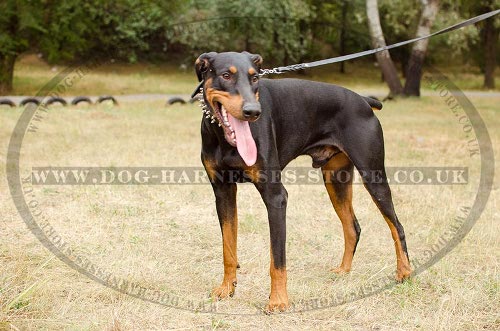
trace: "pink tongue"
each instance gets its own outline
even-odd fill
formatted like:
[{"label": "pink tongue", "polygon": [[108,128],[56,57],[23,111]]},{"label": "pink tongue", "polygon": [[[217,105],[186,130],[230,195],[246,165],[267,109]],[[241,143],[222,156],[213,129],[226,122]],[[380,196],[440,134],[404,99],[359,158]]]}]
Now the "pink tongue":
[{"label": "pink tongue", "polygon": [[231,125],[235,132],[237,149],[240,155],[244,161],[247,166],[251,166],[255,164],[257,157],[257,150],[256,145],[251,133],[248,121],[242,121],[235,118],[228,113],[228,119]]}]

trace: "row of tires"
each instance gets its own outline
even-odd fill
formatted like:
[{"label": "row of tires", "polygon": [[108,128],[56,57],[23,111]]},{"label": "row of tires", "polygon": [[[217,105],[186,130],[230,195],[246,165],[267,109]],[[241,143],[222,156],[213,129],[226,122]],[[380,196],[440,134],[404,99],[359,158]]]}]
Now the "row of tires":
[{"label": "row of tires", "polygon": [[[59,104],[63,106],[67,106],[68,102],[64,99],[60,97],[50,97],[45,103],[45,105],[49,106],[53,104]],[[72,105],[77,105],[81,103],[93,104],[92,100],[88,97],[83,96],[79,96],[72,99],[70,103]],[[29,97],[22,100],[19,104],[20,108],[32,103],[36,105],[40,105],[41,101],[39,98]],[[111,101],[114,105],[118,105],[117,100],[112,96],[100,96],[95,103],[100,103],[108,101]],[[16,107],[16,103],[11,100],[6,98],[0,98],[0,105],[7,105],[11,107]]]},{"label": "row of tires", "polygon": [[180,104],[185,104],[188,103],[186,102],[193,103],[199,100],[199,97],[194,97],[187,101],[180,97],[171,97],[173,98],[169,98],[167,102],[167,105],[172,105],[177,103]]},{"label": "row of tires", "polygon": [[[167,100],[167,105],[180,104],[193,103],[199,100],[197,96],[187,101],[180,97],[172,97]],[[63,106],[67,106],[68,102],[64,99],[60,97],[50,97],[45,103],[45,105],[49,106],[53,104],[59,104]],[[81,103],[93,104],[92,100],[88,97],[83,96],[79,96],[74,98],[70,103],[72,105],[77,105]],[[38,106],[42,101],[38,98],[33,97],[29,97],[22,100],[19,104],[20,107],[24,107],[30,103],[32,103]],[[95,103],[101,103],[107,101],[111,101],[114,105],[118,105],[117,100],[112,96],[100,96]],[[16,107],[16,103],[11,100],[7,98],[0,98],[0,105],[6,105],[12,107]]]}]

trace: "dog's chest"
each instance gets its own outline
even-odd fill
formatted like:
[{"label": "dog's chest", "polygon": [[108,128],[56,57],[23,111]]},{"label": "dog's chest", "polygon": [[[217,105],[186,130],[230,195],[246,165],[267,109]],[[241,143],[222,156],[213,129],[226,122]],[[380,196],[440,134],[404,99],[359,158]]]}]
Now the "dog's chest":
[{"label": "dog's chest", "polygon": [[225,167],[223,168],[237,169],[241,169],[243,170],[246,166],[243,160],[239,154],[238,153],[237,149],[233,148],[227,149],[223,148],[222,150],[221,148],[221,156],[222,162]]}]

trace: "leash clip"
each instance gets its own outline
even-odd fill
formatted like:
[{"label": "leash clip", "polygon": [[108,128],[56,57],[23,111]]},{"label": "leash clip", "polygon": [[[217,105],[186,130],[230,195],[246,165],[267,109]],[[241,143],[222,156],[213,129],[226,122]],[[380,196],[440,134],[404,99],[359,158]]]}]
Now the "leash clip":
[{"label": "leash clip", "polygon": [[264,76],[270,74],[281,74],[283,73],[279,68],[275,67],[276,68],[268,69],[260,69],[259,77],[260,76]]}]

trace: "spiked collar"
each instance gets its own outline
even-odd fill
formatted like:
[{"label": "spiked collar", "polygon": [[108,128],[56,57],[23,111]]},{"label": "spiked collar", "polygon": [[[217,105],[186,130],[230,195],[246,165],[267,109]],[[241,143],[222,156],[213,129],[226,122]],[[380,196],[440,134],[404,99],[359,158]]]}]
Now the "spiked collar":
[{"label": "spiked collar", "polygon": [[200,88],[198,93],[195,95],[198,96],[199,103],[199,107],[201,108],[203,114],[206,119],[210,119],[210,123],[212,123],[212,124],[217,122],[218,126],[221,127],[222,123],[216,118],[208,108],[208,106],[205,101],[204,99],[203,92],[203,88]]}]

